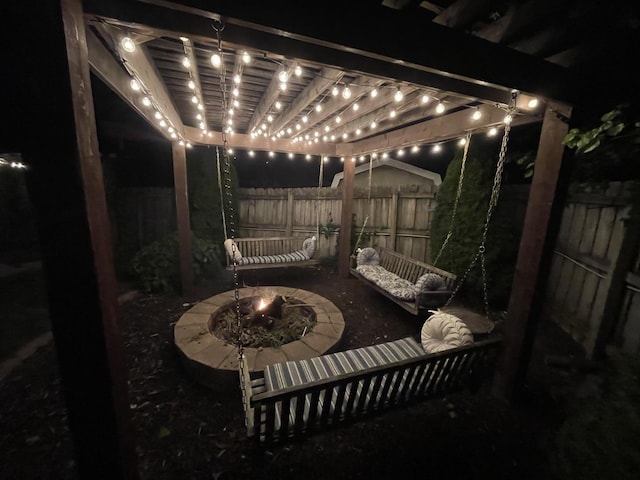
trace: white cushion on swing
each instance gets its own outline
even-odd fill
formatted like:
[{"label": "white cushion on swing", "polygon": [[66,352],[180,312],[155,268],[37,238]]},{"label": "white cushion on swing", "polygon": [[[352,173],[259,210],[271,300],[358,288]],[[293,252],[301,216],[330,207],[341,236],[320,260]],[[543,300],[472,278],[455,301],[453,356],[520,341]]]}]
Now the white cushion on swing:
[{"label": "white cushion on swing", "polygon": [[234,254],[236,262],[240,260],[242,257],[242,255],[238,248],[237,244],[232,240],[234,239],[228,239],[224,241],[224,246],[229,258],[234,259]]},{"label": "white cushion on swing", "polygon": [[316,248],[316,238],[317,237],[313,236],[312,237],[306,238],[303,243],[302,249],[307,255],[310,260],[313,256],[315,252]]},{"label": "white cushion on swing", "polygon": [[465,323],[458,317],[438,310],[430,312],[434,313],[425,322],[421,330],[421,339],[422,345],[426,353],[434,353],[474,343],[473,335]]},{"label": "white cushion on swing", "polygon": [[387,270],[383,267],[379,265],[374,265],[364,264],[356,267],[356,271],[368,280],[374,283],[395,297],[407,301],[415,300],[416,292],[415,285],[410,281],[400,277],[396,274]]},{"label": "white cushion on swing", "polygon": [[367,248],[360,249],[357,255],[356,259],[356,263],[358,266],[363,265],[379,265],[380,258],[378,252],[374,248],[370,247],[365,247]]},{"label": "white cushion on swing", "polygon": [[435,273],[424,273],[416,282],[416,293],[443,290],[447,289],[444,279],[439,275]]}]

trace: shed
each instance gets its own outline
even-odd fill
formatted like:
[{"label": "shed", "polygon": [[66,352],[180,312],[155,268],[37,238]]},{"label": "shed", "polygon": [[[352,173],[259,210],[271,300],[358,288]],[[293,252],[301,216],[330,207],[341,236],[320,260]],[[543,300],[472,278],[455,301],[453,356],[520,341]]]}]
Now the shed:
[{"label": "shed", "polygon": [[[417,185],[420,190],[431,191],[436,191],[442,182],[440,174],[403,162],[389,158],[377,158],[371,161],[371,181],[372,185],[389,187],[396,187],[410,185]],[[354,187],[358,187],[367,188],[369,179],[369,163],[365,163],[356,167],[354,171]],[[334,176],[331,185],[332,188],[338,188],[342,183],[344,176],[344,172],[340,172]]]}]

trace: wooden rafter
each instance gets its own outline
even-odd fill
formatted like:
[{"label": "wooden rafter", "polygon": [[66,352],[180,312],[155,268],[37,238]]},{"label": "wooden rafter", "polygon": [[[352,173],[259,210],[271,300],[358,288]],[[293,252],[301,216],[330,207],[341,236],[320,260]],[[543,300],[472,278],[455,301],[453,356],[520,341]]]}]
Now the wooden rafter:
[{"label": "wooden rafter", "polygon": [[494,6],[500,3],[498,0],[457,0],[444,10],[437,16],[433,20],[432,22],[452,28],[465,28],[476,18],[483,13],[488,11]]},{"label": "wooden rafter", "polygon": [[[280,93],[280,85],[281,83],[278,77],[278,72],[275,72],[274,76],[273,76],[269,85],[265,91],[260,101],[256,107],[249,123],[247,131],[251,132],[258,128],[270,109],[276,101]],[[285,69],[288,79],[294,72],[295,65],[291,64]]]},{"label": "wooden rafter", "polygon": [[193,92],[202,108],[199,112],[205,125],[205,129],[208,131],[206,109],[206,103],[204,99],[203,94],[197,60],[195,53],[193,43],[184,36],[185,40],[183,40],[184,50],[187,58],[189,59],[190,65],[189,69],[191,81],[193,81],[195,85],[194,92]]},{"label": "wooden rafter", "polygon": [[272,134],[281,130],[289,122],[312,103],[327,89],[341,78],[343,74],[340,70],[327,67],[324,67],[312,82],[308,84],[305,88],[296,98],[274,121],[270,129]]}]

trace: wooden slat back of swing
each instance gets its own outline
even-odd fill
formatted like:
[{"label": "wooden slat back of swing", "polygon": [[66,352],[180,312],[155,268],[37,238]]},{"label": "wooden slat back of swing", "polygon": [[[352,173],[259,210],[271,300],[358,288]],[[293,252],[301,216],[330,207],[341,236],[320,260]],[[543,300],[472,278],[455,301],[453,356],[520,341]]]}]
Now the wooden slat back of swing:
[{"label": "wooden slat back of swing", "polygon": [[390,409],[425,400],[444,397],[455,392],[469,391],[475,392],[490,375],[495,365],[502,342],[500,336],[470,345],[365,369],[270,392],[266,390],[263,377],[251,380],[246,372],[242,378],[247,395],[245,404],[246,422],[248,436],[265,445],[296,439],[330,428],[379,414]]},{"label": "wooden slat back of swing", "polygon": [[[254,237],[234,238],[234,241],[243,257],[261,257],[265,256],[286,254],[302,250],[304,240],[308,237],[296,236],[288,237]],[[305,267],[318,265],[319,261],[315,257],[308,260],[285,263],[271,263],[240,265],[236,267],[239,270],[249,270],[295,266]],[[229,255],[227,255],[227,269],[233,269],[232,261]]]}]

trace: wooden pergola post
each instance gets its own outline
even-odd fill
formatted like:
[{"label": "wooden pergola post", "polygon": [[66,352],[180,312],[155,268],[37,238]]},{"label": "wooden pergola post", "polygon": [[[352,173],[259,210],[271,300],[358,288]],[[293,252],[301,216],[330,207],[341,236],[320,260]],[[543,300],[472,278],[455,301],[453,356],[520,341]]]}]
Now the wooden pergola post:
[{"label": "wooden pergola post", "polygon": [[75,460],[79,478],[114,479],[138,479],[135,444],[130,415],[123,344],[119,334],[117,308],[117,288],[100,153],[97,136],[82,5],[80,0],[48,0],[41,2],[9,2],[3,5],[7,20],[21,28],[20,47],[5,49],[16,79],[8,80],[13,89],[2,93],[18,98],[19,102],[8,101],[3,115],[12,121],[8,131],[0,132],[14,137],[27,165],[26,178],[30,199],[36,219],[48,296],[49,313],[70,428],[75,448]]},{"label": "wooden pergola post", "polygon": [[340,277],[344,278],[348,278],[350,272],[351,238],[351,229],[353,206],[353,198],[355,163],[350,156],[345,156],[343,172],[345,173],[342,180],[342,209],[339,236],[338,272]]},{"label": "wooden pergola post", "polygon": [[547,232],[561,167],[564,149],[562,142],[568,130],[568,122],[572,109],[566,105],[549,101],[545,112],[522,233],[508,308],[504,334],[505,338],[505,348],[497,369],[493,384],[493,393],[500,397],[511,400],[524,379],[535,335],[535,328],[537,320],[532,313],[535,301],[542,301],[543,290],[545,279],[539,278],[545,240],[554,241],[547,236]]},{"label": "wooden pergola post", "polygon": [[172,142],[173,173],[178,233],[180,260],[181,284],[183,297],[191,297],[194,292],[194,276],[191,241],[190,215],[189,211],[187,179],[186,156],[185,146],[181,145],[177,142]]}]

